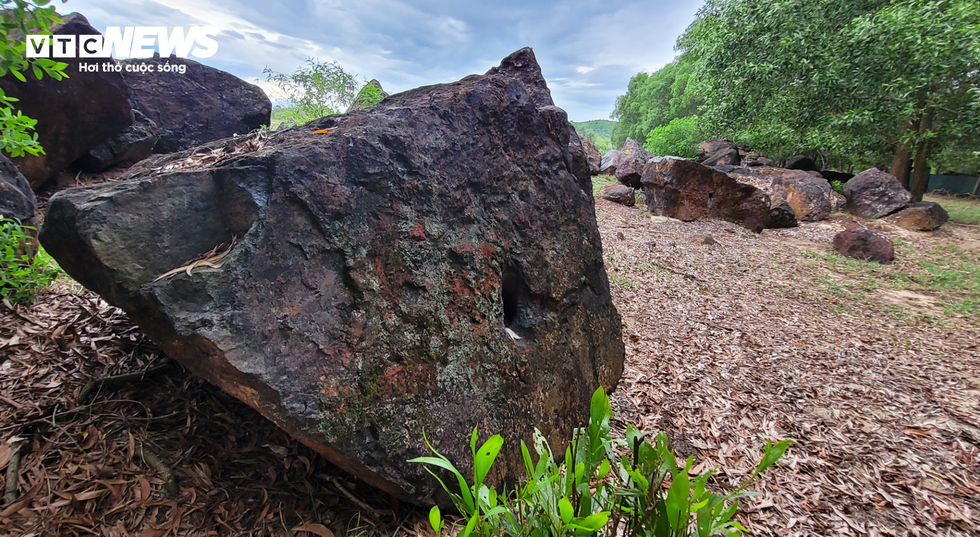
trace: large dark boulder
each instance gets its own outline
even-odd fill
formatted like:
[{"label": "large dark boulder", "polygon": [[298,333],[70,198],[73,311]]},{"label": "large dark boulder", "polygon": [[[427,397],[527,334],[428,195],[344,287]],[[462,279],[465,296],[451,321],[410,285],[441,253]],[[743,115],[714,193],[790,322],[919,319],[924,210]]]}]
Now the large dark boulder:
[{"label": "large dark boulder", "polygon": [[[756,232],[766,228],[789,227],[797,225],[793,211],[784,204],[774,206],[769,195],[756,186],[716,169],[688,160],[669,157],[655,157],[643,171],[642,180],[648,211],[655,215],[689,221],[701,218],[719,218],[738,223]],[[717,167],[750,174],[756,173],[747,168]]]},{"label": "large dark boulder", "polygon": [[618,164],[622,154],[619,150],[608,150],[602,157],[600,165],[600,174],[615,175]]},{"label": "large dark boulder", "polygon": [[[45,75],[40,81],[32,74],[26,74],[27,81],[22,83],[9,74],[0,79],[0,87],[7,96],[19,99],[15,106],[26,115],[36,120],[35,131],[46,154],[35,156],[28,155],[12,159],[35,190],[83,155],[110,137],[124,130],[132,123],[134,118],[128,90],[121,74],[112,72],[78,72],[79,63],[98,64],[114,61],[110,59],[58,58],[68,64],[64,72],[69,76],[59,81]],[[73,13],[63,17],[63,24],[53,25],[52,32],[57,35],[95,35],[99,33],[81,14]]]},{"label": "large dark boulder", "polygon": [[[154,72],[122,72],[131,91],[132,105],[157,125],[159,137],[153,149],[153,153],[168,153],[180,151],[208,142],[237,134],[243,135],[270,123],[271,103],[267,95],[257,86],[246,82],[231,74],[189,59],[174,57],[162,58],[157,55],[152,58],[123,60],[123,64],[153,64]],[[161,72],[164,65],[179,68],[184,65],[185,73]]]},{"label": "large dark boulder", "polygon": [[886,218],[887,221],[906,229],[914,231],[930,231],[938,228],[945,224],[949,219],[949,214],[941,205],[935,202],[919,202],[912,203],[897,212]]},{"label": "large dark boulder", "polygon": [[[40,240],[71,276],[125,311],[175,360],[247,403],[307,445],[373,485],[407,500],[429,500],[439,486],[410,458],[426,454],[421,432],[465,471],[471,459],[467,439],[474,425],[485,435],[501,432],[507,440],[494,480],[511,480],[523,472],[518,439],[529,439],[535,426],[556,446],[588,418],[590,396],[597,387],[614,388],[623,370],[621,319],[610,298],[590,182],[573,175],[570,135],[565,116],[520,76],[540,70],[523,53],[522,70],[512,69],[514,57],[489,74],[395,94],[376,106],[286,130],[221,140],[187,152],[150,158],[117,182],[61,192],[51,198]],[[193,259],[210,254],[197,268],[185,268]]]},{"label": "large dark boulder", "polygon": [[772,179],[773,202],[778,204],[780,200],[785,200],[794,212],[797,220],[808,222],[817,221],[825,219],[831,214],[833,208],[831,197],[832,189],[830,184],[827,180],[800,170],[784,170],[782,174],[774,175]]},{"label": "large dark boulder", "polygon": [[844,184],[843,189],[847,204],[845,210],[851,213],[864,218],[879,218],[895,212],[907,205],[911,199],[911,195],[901,184],[897,178],[885,172],[872,168],[857,175]]},{"label": "large dark boulder", "polygon": [[635,188],[642,188],[641,179],[644,168],[649,160],[655,156],[640,145],[641,144],[630,138],[627,138],[622,150],[616,167],[615,176],[620,183]]},{"label": "large dark boulder", "polygon": [[134,122],[123,131],[113,136],[77,160],[74,165],[87,172],[98,172],[118,164],[133,164],[151,155],[154,145],[158,138],[156,124],[136,109]]},{"label": "large dark boulder", "polygon": [[891,264],[894,259],[894,245],[891,239],[877,234],[865,228],[849,228],[838,233],[833,239],[833,249],[842,255],[855,259],[873,261],[883,264]]}]

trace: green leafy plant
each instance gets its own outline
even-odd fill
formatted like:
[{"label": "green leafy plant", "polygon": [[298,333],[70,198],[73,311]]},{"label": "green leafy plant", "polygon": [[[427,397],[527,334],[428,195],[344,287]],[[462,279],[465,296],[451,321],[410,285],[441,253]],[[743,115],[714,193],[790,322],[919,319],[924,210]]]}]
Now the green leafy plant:
[{"label": "green leafy plant", "polygon": [[306,67],[299,68],[292,74],[279,73],[267,67],[263,71],[269,81],[275,83],[285,96],[286,104],[273,107],[273,123],[286,127],[300,125],[319,118],[343,112],[356,100],[363,108],[382,101],[383,95],[381,88],[369,83],[363,84],[359,83],[356,76],[346,72],[338,62],[322,62],[315,58],[308,58]]},{"label": "green leafy plant", "polygon": [[0,217],[0,295],[14,303],[29,303],[34,301],[37,291],[47,286],[63,273],[55,261],[40,246],[33,257],[29,252],[36,240],[25,232],[35,228],[20,225],[19,221]]},{"label": "green leafy plant", "polygon": [[[50,34],[50,28],[53,23],[61,22],[53,6],[47,7],[51,0],[0,0],[0,33],[0,77],[9,74],[21,82],[26,82],[25,72],[29,70],[39,81],[46,75],[57,80],[68,77],[64,71],[68,64],[45,58],[26,58],[26,43],[23,36],[30,34]],[[26,154],[37,155],[45,153],[33,131],[36,121],[22,114],[14,105],[18,100],[7,95],[0,88],[0,148],[15,158]]]},{"label": "green leafy plant", "polygon": [[[504,444],[501,435],[493,435],[477,449],[478,431],[474,429],[470,442],[474,470],[471,482],[425,439],[434,456],[420,457],[410,461],[424,464],[451,497],[456,508],[467,522],[460,535],[529,537],[602,535],[683,536],[735,535],[746,529],[733,520],[740,498],[756,494],[744,490],[761,472],[779,460],[790,445],[790,441],[767,442],[762,460],[748,479],[729,495],[718,495],[707,489],[713,471],[692,477],[693,457],[679,461],[667,445],[667,437],[662,433],[651,439],[631,425],[627,427],[625,439],[613,438],[609,429],[613,414],[604,391],[600,387],[592,396],[590,420],[586,426],[576,429],[562,461],[557,460],[541,432],[535,429],[533,439],[536,463],[524,441],[520,445],[526,476],[510,494],[499,493],[484,481]],[[437,536],[441,535],[445,522],[437,506],[430,511],[430,523]],[[433,468],[448,471],[459,488],[448,486]]]},{"label": "green leafy plant", "polygon": [[697,116],[672,119],[668,124],[657,127],[650,131],[646,139],[645,148],[656,155],[667,156],[676,156],[686,158],[692,158],[696,156],[699,143],[703,139]]},{"label": "green leafy plant", "polygon": [[844,195],[843,188],[843,184],[842,182],[838,180],[833,180],[835,181],[831,181],[831,186],[833,190],[839,194]]}]

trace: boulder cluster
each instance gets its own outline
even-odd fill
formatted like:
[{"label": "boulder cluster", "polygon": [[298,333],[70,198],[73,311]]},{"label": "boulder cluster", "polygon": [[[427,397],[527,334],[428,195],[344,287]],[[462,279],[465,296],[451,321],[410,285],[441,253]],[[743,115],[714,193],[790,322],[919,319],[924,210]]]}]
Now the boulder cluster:
[{"label": "boulder cluster", "polygon": [[[699,145],[698,161],[666,156],[654,156],[633,139],[627,139],[622,150],[611,150],[601,157],[599,172],[615,176],[619,184],[603,188],[604,199],[630,206],[635,204],[634,190],[642,189],[648,211],[654,215],[689,221],[705,217],[721,218],[738,223],[756,232],[769,228],[793,227],[800,222],[812,222],[827,219],[834,211],[842,210],[867,220],[880,218],[908,230],[921,231],[934,230],[948,221],[949,216],[939,204],[932,202],[910,203],[911,195],[894,176],[873,168],[856,175],[830,170],[820,170],[812,159],[804,156],[793,157],[781,169],[770,159],[746,150],[727,140],[709,140]],[[859,233],[854,240],[850,234],[834,241],[836,249],[845,255],[889,263],[893,256],[890,239],[875,236],[889,242],[889,248],[879,247],[871,255],[868,245],[876,242]],[[843,196],[834,190],[830,181],[843,183]]]}]

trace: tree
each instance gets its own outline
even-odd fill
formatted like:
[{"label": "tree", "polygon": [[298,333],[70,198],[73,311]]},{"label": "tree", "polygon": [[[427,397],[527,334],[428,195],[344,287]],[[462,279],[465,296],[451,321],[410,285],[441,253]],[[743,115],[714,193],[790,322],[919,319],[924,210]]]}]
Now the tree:
[{"label": "tree", "polygon": [[699,144],[703,139],[697,116],[691,116],[682,118],[674,118],[668,124],[659,126],[649,132],[644,147],[655,155],[666,156],[676,156],[686,158],[692,158],[696,156]]},{"label": "tree", "polygon": [[307,62],[308,66],[299,68],[292,74],[279,73],[267,67],[263,71],[269,81],[274,82],[284,93],[289,104],[285,107],[277,107],[283,122],[286,126],[299,125],[318,118],[339,113],[347,109],[356,99],[364,105],[376,104],[383,96],[381,89],[370,84],[359,84],[356,76],[348,73],[336,62],[322,62],[314,58],[308,58]]},{"label": "tree", "polygon": [[980,5],[974,0],[749,0],[708,0],[678,43],[696,62],[693,91],[703,99],[700,116],[706,130],[747,142],[772,154],[769,148],[816,151],[825,161],[845,165],[890,167],[902,179],[913,169],[916,180],[910,185],[915,199],[920,199],[928,182],[930,154],[943,151],[950,142],[976,130],[976,105],[980,58]]},{"label": "tree", "polygon": [[[24,36],[31,34],[50,34],[51,24],[60,22],[54,7],[45,7],[51,0],[0,0],[0,32],[0,77],[10,75],[22,82],[26,82],[25,71],[41,80],[45,74],[57,80],[67,77],[64,71],[68,64],[45,58],[26,58],[26,44]],[[45,153],[37,140],[37,133],[32,133],[36,120],[23,115],[15,106],[17,99],[7,96],[0,88],[0,149],[14,157],[19,157],[26,154],[37,155]]]},{"label": "tree", "polygon": [[694,94],[687,91],[695,66],[692,56],[683,54],[675,60],[652,74],[640,73],[631,79],[627,93],[617,98],[615,110],[610,116],[619,120],[612,134],[612,144],[620,148],[628,137],[643,142],[651,130],[667,124],[673,119],[693,116],[697,114],[699,102]]}]

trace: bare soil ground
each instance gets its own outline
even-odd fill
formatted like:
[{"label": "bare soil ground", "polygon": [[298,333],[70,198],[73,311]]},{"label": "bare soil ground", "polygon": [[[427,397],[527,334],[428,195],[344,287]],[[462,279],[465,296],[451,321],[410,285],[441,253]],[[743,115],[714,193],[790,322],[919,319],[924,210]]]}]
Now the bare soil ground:
[{"label": "bare soil ground", "polygon": [[[830,240],[844,225],[865,224],[845,217],[756,235],[728,222],[669,222],[600,199],[596,208],[615,301],[624,319],[628,369],[612,399],[619,418],[651,431],[666,430],[675,450],[703,462],[698,471],[719,467],[713,485],[723,489],[746,477],[760,456],[765,439],[794,439],[790,452],[753,487],[762,494],[744,504],[740,521],[758,535],[980,535],[980,329],[972,291],[929,284],[933,271],[953,282],[980,262],[980,228],[952,224],[934,233],[909,233],[881,223],[868,224],[900,240],[896,264],[890,267],[840,260],[829,251]],[[346,476],[242,404],[175,366],[155,370],[168,361],[122,314],[93,295],[63,283],[47,291],[31,307],[0,306],[0,491],[7,486],[7,471],[18,457],[14,502],[0,506],[0,535],[77,535],[161,537],[167,535],[428,535],[422,510],[399,504]],[[154,373],[142,379],[104,385],[80,403],[79,394],[91,380],[150,369]],[[168,494],[166,471],[173,471],[178,489]],[[717,244],[703,244],[709,234]]]}]

